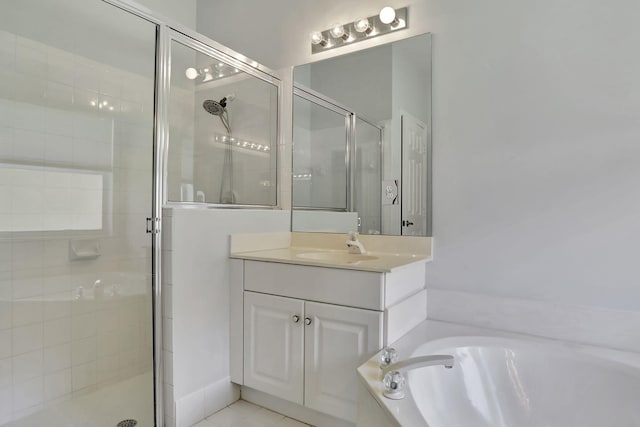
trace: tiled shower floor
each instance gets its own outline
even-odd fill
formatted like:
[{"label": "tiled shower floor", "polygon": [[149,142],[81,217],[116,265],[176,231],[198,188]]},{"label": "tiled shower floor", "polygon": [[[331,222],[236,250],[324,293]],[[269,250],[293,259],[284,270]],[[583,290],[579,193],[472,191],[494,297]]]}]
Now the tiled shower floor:
[{"label": "tiled shower floor", "polygon": [[242,400],[240,400],[203,420],[192,427],[312,427],[307,424],[305,424],[280,414]]},{"label": "tiled shower floor", "polygon": [[145,373],[76,397],[47,407],[33,414],[10,423],[1,425],[1,427],[115,427],[118,421],[130,418],[138,420],[138,427],[147,427],[153,425],[153,406],[152,378],[151,373]]}]

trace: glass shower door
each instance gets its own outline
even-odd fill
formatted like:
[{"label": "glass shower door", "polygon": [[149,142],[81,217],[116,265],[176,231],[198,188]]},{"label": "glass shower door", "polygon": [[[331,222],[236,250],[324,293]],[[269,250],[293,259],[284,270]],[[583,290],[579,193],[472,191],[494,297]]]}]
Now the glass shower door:
[{"label": "glass shower door", "polygon": [[68,0],[22,0],[3,3],[0,19],[0,426],[113,426],[125,419],[136,419],[140,427],[154,424],[152,302],[152,242],[144,220],[152,215],[153,175],[153,146],[156,25],[102,1]]}]

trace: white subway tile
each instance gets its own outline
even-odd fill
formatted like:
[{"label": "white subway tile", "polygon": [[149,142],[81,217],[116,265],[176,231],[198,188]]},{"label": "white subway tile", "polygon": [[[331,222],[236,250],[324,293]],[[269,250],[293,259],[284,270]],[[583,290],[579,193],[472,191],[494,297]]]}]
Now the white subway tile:
[{"label": "white subway tile", "polygon": [[0,359],[0,389],[11,386],[12,382],[12,358],[7,358],[3,359]]},{"label": "white subway tile", "polygon": [[13,300],[28,298],[43,296],[43,279],[41,275],[42,269],[39,268],[29,271],[14,272],[14,276],[18,276],[12,280]]},{"label": "white subway tile", "polygon": [[71,343],[65,343],[55,346],[44,348],[44,369],[46,373],[50,373],[71,367]]},{"label": "white subway tile", "polygon": [[44,377],[44,398],[47,400],[52,400],[67,395],[71,392],[71,368],[48,374]]},{"label": "white subway tile", "polygon": [[99,334],[105,334],[111,332],[117,331],[119,322],[118,313],[118,308],[110,308],[105,310],[102,310],[96,313],[96,332]]},{"label": "white subway tile", "polygon": [[0,386],[0,425],[3,425],[11,421],[12,417],[13,401],[12,388],[8,387],[4,388]]},{"label": "white subway tile", "polygon": [[88,338],[76,341],[72,341],[71,348],[72,363],[72,367],[85,364],[96,360],[97,348],[97,342],[95,337]]},{"label": "white subway tile", "polygon": [[76,391],[96,384],[96,362],[95,361],[86,364],[72,367],[72,391]]},{"label": "white subway tile", "polygon": [[[15,142],[14,140],[12,155],[14,160],[27,161],[42,163],[44,159],[46,135],[45,133],[22,129],[16,129],[15,134]],[[44,117],[38,120],[43,121]]]},{"label": "white subway tile", "polygon": [[43,347],[43,324],[34,324],[27,326],[19,327],[12,330],[13,334],[12,339],[12,351],[13,355],[17,355],[40,349]]},{"label": "white subway tile", "polygon": [[[15,129],[4,126],[0,126],[0,155],[3,158],[11,158],[13,155],[13,145],[15,141]],[[1,114],[4,111],[0,111]],[[0,73],[0,78],[2,77]]]},{"label": "white subway tile", "polygon": [[[64,110],[53,109],[49,108],[45,114],[45,122],[47,133],[52,134],[63,135],[69,137],[73,136],[73,118],[76,113]],[[67,162],[70,159],[66,158]]]},{"label": "white subway tile", "polygon": [[52,293],[47,295],[44,305],[44,320],[47,321],[71,316],[71,303],[69,290],[64,292]]},{"label": "white subway tile", "polygon": [[[44,249],[44,245],[42,241],[14,241],[12,247],[12,266],[13,270],[28,269],[41,268],[43,265]],[[34,274],[27,274],[27,276],[34,276]],[[40,185],[34,183],[35,186]]]},{"label": "white subway tile", "polygon": [[[9,214],[12,212],[13,198],[13,194],[11,187],[4,185],[0,185],[0,213],[5,214]],[[1,268],[7,268],[10,266],[11,262],[10,258],[9,258],[4,266],[0,267]],[[2,244],[9,249],[8,253],[10,256],[10,245],[6,243]],[[1,152],[2,150],[0,147],[0,156],[3,157]],[[0,257],[4,254],[0,253]],[[1,250],[5,250],[3,247]],[[7,227],[2,227],[5,229]]]},{"label": "white subway tile", "polygon": [[73,142],[72,136],[49,133],[46,136],[44,158],[45,163],[50,164],[68,164],[72,158]]},{"label": "white subway tile", "polygon": [[39,376],[24,382],[14,384],[13,391],[13,411],[19,411],[24,410],[42,403],[44,398],[44,381],[42,376]]},{"label": "white subway tile", "polygon": [[5,329],[0,331],[0,359],[9,358],[12,354],[12,333],[13,333],[12,329]]},{"label": "white subway tile", "polygon": [[13,303],[13,326],[16,327],[28,325],[36,323],[41,323],[43,320],[43,301],[39,298],[32,299],[15,300]]},{"label": "white subway tile", "polygon": [[41,349],[32,352],[26,353],[13,357],[13,379],[14,383],[23,382],[35,377],[42,377],[44,373],[43,360],[43,352]]},{"label": "white subway tile", "polygon": [[74,69],[76,60],[74,55],[62,50],[49,47],[47,54],[47,79],[67,85],[73,86],[74,82]]},{"label": "white subway tile", "polygon": [[88,314],[76,315],[72,316],[72,337],[73,341],[86,338],[96,335],[96,317],[94,313],[86,313]]},{"label": "white subway tile", "polygon": [[43,325],[44,331],[44,346],[47,347],[54,346],[70,342],[71,340],[71,317],[64,317],[62,318],[50,320]]},{"label": "white subway tile", "polygon": [[10,296],[7,298],[2,298],[0,301],[0,330],[10,329],[12,326],[13,309],[12,304]]}]

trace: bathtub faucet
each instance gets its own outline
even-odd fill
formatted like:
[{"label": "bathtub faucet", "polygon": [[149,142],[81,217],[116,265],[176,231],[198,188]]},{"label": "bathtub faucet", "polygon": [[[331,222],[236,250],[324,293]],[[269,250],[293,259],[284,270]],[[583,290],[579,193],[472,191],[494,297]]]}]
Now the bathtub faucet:
[{"label": "bathtub faucet", "polygon": [[448,369],[453,368],[454,364],[454,358],[450,355],[430,355],[426,356],[419,356],[403,360],[381,367],[383,376],[389,372],[403,369],[404,370],[416,369],[421,367],[441,365]]},{"label": "bathtub faucet", "polygon": [[400,370],[407,370],[416,369],[421,367],[441,365],[448,369],[454,368],[454,358],[450,355],[429,355],[415,357],[381,366],[383,378],[383,383],[385,390],[383,394],[385,397],[396,400],[404,398],[405,396],[404,388],[406,381]]}]

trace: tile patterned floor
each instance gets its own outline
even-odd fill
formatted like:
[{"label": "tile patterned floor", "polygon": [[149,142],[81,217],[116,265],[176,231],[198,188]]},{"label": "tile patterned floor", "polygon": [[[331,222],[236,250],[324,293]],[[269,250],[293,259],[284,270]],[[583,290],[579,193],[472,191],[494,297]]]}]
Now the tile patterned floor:
[{"label": "tile patterned floor", "polygon": [[242,400],[240,400],[203,420],[192,427],[313,427],[303,423],[267,409]]}]

